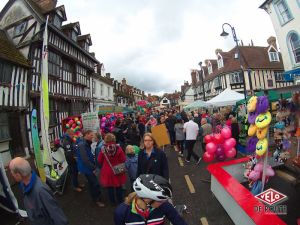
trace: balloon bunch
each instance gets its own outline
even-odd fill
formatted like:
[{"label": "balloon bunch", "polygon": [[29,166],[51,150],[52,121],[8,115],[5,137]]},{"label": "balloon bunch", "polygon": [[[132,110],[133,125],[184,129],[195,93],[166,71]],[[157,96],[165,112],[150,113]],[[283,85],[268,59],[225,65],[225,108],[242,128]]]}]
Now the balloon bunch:
[{"label": "balloon bunch", "polygon": [[65,127],[66,129],[70,129],[72,130],[74,134],[73,139],[74,142],[78,141],[77,140],[81,135],[82,125],[81,118],[75,117],[74,119],[70,118],[66,124]]},{"label": "balloon bunch", "polygon": [[119,119],[123,120],[124,118],[124,117],[123,113],[109,113],[105,115],[107,116],[103,116],[100,121],[100,129],[101,133],[105,134],[111,132],[112,132],[113,129],[115,125],[117,119]]},{"label": "balloon bunch", "polygon": [[250,125],[248,131],[248,135],[251,138],[248,140],[246,150],[247,148],[248,153],[252,153],[256,152],[257,156],[263,156],[267,152],[268,146],[268,142],[267,135],[270,123],[272,118],[271,114],[268,110],[269,103],[267,96],[253,96],[249,99],[247,107],[249,113],[248,114],[248,121]]},{"label": "balloon bunch", "polygon": [[215,158],[219,161],[223,161],[227,158],[231,158],[235,157],[236,153],[235,144],[236,146],[236,140],[233,138],[231,138],[231,131],[229,127],[226,127],[222,128],[220,133],[213,134],[204,136],[204,140],[206,144],[206,151],[203,156],[203,160],[206,162],[210,162],[214,160]]}]

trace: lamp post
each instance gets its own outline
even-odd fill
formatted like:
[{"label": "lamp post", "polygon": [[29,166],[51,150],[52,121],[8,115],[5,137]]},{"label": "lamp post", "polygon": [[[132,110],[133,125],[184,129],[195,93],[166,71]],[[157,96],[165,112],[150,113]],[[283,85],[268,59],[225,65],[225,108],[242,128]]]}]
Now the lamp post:
[{"label": "lamp post", "polygon": [[203,100],[205,101],[206,100],[204,86],[203,72],[202,67],[202,62],[201,60],[198,64],[200,67],[200,69],[201,73],[200,71],[199,76],[201,76],[202,87],[203,95]]},{"label": "lamp post", "polygon": [[224,26],[226,25],[230,27],[234,41],[235,41],[237,50],[237,55],[239,62],[241,71],[243,76],[243,81],[244,91],[245,105],[246,103],[247,94],[246,91],[246,86],[243,67],[241,60],[240,51],[238,43],[238,40],[236,35],[235,28],[231,25],[228,23],[223,23],[222,28],[222,34],[221,32],[220,36],[225,37],[227,37],[229,34],[224,30]]}]

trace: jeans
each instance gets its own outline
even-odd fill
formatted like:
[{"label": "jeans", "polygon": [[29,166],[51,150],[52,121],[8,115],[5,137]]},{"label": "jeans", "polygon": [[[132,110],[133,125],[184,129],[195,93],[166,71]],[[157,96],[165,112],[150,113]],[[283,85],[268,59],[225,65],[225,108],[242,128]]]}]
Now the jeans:
[{"label": "jeans", "polygon": [[192,155],[196,161],[197,163],[199,159],[199,157],[193,150],[194,146],[196,142],[196,140],[186,140],[186,148],[188,152],[186,160],[187,159],[189,162],[191,158]]},{"label": "jeans", "polygon": [[[109,187],[107,188],[108,192],[109,200],[110,198],[111,203],[116,203],[116,199],[117,201],[117,203],[122,203],[124,201],[123,196],[123,191],[122,186],[118,187]],[[115,199],[115,195],[116,193],[116,197]]]},{"label": "jeans", "polygon": [[69,173],[69,174],[71,177],[72,184],[73,188],[77,188],[79,187],[78,178],[78,173],[77,162],[75,161],[68,161]]},{"label": "jeans", "polygon": [[175,135],[176,135],[175,131],[171,130],[169,130],[170,139],[172,146],[175,142]]},{"label": "jeans", "polygon": [[89,189],[90,195],[92,199],[94,202],[98,202],[100,199],[101,192],[99,183],[95,175],[93,174],[85,174],[85,176],[88,182]]}]

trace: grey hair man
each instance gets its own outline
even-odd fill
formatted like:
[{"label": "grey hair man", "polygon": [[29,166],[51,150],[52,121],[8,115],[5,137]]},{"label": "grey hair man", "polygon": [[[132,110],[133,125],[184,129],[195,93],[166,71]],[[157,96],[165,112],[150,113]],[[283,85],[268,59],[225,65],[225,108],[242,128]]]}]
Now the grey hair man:
[{"label": "grey hair man", "polygon": [[62,210],[58,205],[51,191],[47,185],[43,183],[40,179],[32,169],[28,161],[20,157],[15,157],[9,164],[9,169],[15,181],[19,182],[23,192],[24,196],[24,206],[27,212],[29,220],[30,220],[32,225],[64,225],[68,224],[68,221]]}]

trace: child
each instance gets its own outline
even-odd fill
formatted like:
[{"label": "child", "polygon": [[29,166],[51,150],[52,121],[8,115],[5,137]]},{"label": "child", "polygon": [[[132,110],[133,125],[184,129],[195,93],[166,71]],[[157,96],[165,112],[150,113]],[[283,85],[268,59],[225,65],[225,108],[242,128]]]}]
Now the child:
[{"label": "child", "polygon": [[132,185],[136,178],[137,170],[138,160],[138,156],[139,155],[135,154],[134,147],[132,145],[128,145],[126,148],[126,160],[125,165],[130,179],[131,185]]}]

